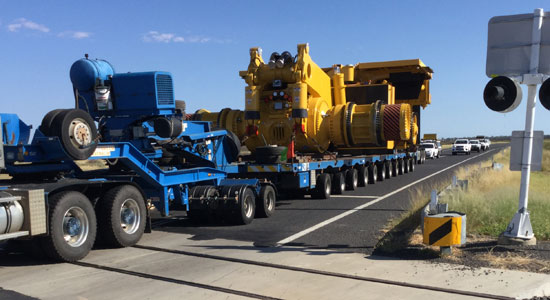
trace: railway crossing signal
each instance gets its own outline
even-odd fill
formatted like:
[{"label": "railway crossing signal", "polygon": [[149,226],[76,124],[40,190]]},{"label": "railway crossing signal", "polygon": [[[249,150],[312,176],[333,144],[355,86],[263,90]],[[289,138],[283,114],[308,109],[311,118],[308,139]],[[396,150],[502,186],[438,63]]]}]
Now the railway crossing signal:
[{"label": "railway crossing signal", "polygon": [[528,202],[528,192],[532,159],[534,132],[534,122],[537,84],[542,84],[539,95],[542,104],[545,108],[550,109],[550,82],[547,78],[550,73],[550,22],[544,23],[544,17],[550,17],[549,13],[544,13],[543,9],[535,9],[533,14],[526,14],[492,17],[488,25],[488,40],[486,74],[491,78],[484,91],[484,101],[489,108],[498,112],[510,112],[519,105],[522,95],[519,83],[527,85],[528,89],[525,128],[523,135],[523,146],[521,166],[522,172],[518,210],[502,235],[505,241],[512,239],[518,239],[523,242],[530,243],[536,242],[532,228],[527,208]]}]

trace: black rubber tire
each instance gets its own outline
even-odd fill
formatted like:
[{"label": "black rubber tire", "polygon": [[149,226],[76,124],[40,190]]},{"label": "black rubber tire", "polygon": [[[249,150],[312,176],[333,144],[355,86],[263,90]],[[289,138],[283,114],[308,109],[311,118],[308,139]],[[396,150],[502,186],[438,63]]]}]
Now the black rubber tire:
[{"label": "black rubber tire", "polygon": [[398,174],[397,160],[393,159],[391,162],[392,176],[392,177],[396,177]]},{"label": "black rubber tire", "polygon": [[412,172],[410,173],[414,172],[415,168],[414,160],[412,159],[413,158],[409,159],[409,172]]},{"label": "black rubber tire", "polygon": [[368,168],[364,165],[362,165],[357,168],[358,174],[358,186],[363,187],[367,185],[368,183]]},{"label": "black rubber tire", "polygon": [[402,158],[399,158],[397,161],[397,167],[398,175],[403,175],[404,173],[404,162]]},{"label": "black rubber tire", "polygon": [[[244,188],[244,190],[240,193],[238,202],[238,206],[235,212],[234,223],[240,225],[244,225],[249,224],[253,221],[255,214],[255,202],[256,204],[254,192],[249,188]],[[250,209],[249,206],[253,206]]]},{"label": "black rubber tire", "polygon": [[374,163],[368,165],[368,183],[370,184],[374,184],[377,182],[378,176],[378,168],[376,164]]},{"label": "black rubber tire", "polygon": [[358,173],[356,169],[355,168],[351,168],[346,171],[346,179],[345,177],[346,183],[346,190],[351,191],[356,190],[358,186]]},{"label": "black rubber tire", "polygon": [[387,160],[384,162],[385,174],[385,179],[390,179],[392,177],[391,162],[392,161]]},{"label": "black rubber tire", "polygon": [[227,131],[227,133],[223,140],[224,148],[225,149],[227,149],[226,153],[228,154],[226,156],[228,161],[230,163],[237,161],[240,151],[241,147],[241,143],[237,135],[230,131]]},{"label": "black rubber tire", "polygon": [[317,177],[315,189],[312,192],[312,197],[316,199],[329,199],[330,197],[332,184],[330,174],[326,173],[322,173]]},{"label": "black rubber tire", "polygon": [[453,157],[454,155],[458,155],[457,154],[456,152],[452,152]]},{"label": "black rubber tire", "polygon": [[[145,230],[146,218],[146,211],[145,200],[139,190],[135,187],[131,185],[126,184],[117,186],[108,190],[101,198],[98,204],[97,215],[98,213],[98,230],[101,240],[111,247],[127,247],[135,245],[141,238]],[[128,205],[133,205],[138,214],[139,219],[134,226],[130,229],[131,233],[127,233],[122,226],[122,218],[121,214],[122,206],[127,200],[131,200]]]},{"label": "black rubber tire", "polygon": [[56,109],[47,113],[42,120],[39,130],[46,136],[50,136],[52,135],[51,130],[51,126],[54,119],[58,114],[66,110],[67,109]]},{"label": "black rubber tire", "polygon": [[[96,149],[97,145],[96,141],[97,137],[97,130],[94,121],[88,113],[80,109],[70,109],[60,112],[53,120],[50,129],[51,135],[59,137],[62,145],[65,150],[70,157],[76,160],[84,160],[90,157]],[[70,133],[70,127],[75,120],[79,120],[84,124],[88,126],[91,142],[87,147],[81,148],[71,142],[73,138]]]},{"label": "black rubber tire", "polygon": [[281,160],[281,155],[287,148],[288,147],[278,146],[261,146],[263,147],[258,147],[255,149],[256,155],[256,162],[260,164],[264,164],[283,163],[282,158]]},{"label": "black rubber tire", "polygon": [[260,194],[256,201],[256,216],[259,217],[266,218],[271,216],[275,210],[276,200],[276,193],[274,188],[270,185],[262,185],[260,190]]},{"label": "black rubber tire", "polygon": [[333,174],[332,179],[332,194],[339,195],[343,193],[345,189],[345,177],[343,172],[338,172]]},{"label": "black rubber tire", "polygon": [[[49,235],[41,238],[41,243],[46,255],[51,258],[58,261],[72,262],[77,261],[83,258],[89,253],[93,246],[96,238],[97,230],[97,222],[94,209],[89,199],[82,193],[75,191],[64,191],[53,195],[48,199],[49,209],[48,219]],[[65,216],[68,211],[73,208],[77,208],[83,211],[88,221],[88,232],[85,240],[79,246],[72,246],[67,243],[64,237],[64,226]]]},{"label": "black rubber tire", "polygon": [[384,162],[380,162],[382,163],[378,164],[378,176],[377,180],[380,181],[384,181],[385,179],[386,172],[385,168],[385,164]]},{"label": "black rubber tire", "polygon": [[408,158],[404,158],[403,161],[404,174],[405,173],[409,173],[409,160]]}]

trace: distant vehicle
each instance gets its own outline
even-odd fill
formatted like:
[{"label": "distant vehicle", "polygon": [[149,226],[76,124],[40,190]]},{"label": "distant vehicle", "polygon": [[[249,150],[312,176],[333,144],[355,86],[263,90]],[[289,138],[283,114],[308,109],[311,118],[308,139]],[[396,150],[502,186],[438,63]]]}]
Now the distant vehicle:
[{"label": "distant vehicle", "polygon": [[442,150],[441,142],[438,140],[437,139],[436,143],[438,150],[438,155],[441,154]]},{"label": "distant vehicle", "polygon": [[478,140],[470,140],[471,147],[471,151],[475,151],[479,152],[481,151],[483,147],[480,141]]},{"label": "distant vehicle", "polygon": [[438,148],[436,143],[430,142],[431,143],[425,142],[424,142],[419,145],[420,148],[425,150],[426,156],[426,158],[432,158],[430,159],[438,158],[440,157],[440,153],[439,148]]},{"label": "distant vehicle", "polygon": [[489,149],[491,143],[489,139],[481,139],[480,141],[482,146],[482,150],[484,151],[488,149]]},{"label": "distant vehicle", "polygon": [[468,139],[456,139],[452,147],[452,155],[456,155],[459,153],[463,153],[469,155],[471,151],[471,145]]}]

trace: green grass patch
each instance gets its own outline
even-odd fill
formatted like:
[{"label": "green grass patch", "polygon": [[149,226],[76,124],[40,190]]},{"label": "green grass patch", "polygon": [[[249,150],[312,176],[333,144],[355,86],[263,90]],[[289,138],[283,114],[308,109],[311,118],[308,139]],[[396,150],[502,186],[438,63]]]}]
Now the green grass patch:
[{"label": "green grass patch", "polygon": [[[509,170],[510,149],[508,148],[494,156],[494,161],[504,165],[501,170],[494,170],[490,168],[484,168],[480,171],[468,172],[463,169],[458,172],[460,179],[469,179],[469,187],[467,191],[456,192],[441,198],[440,201],[448,203],[450,210],[459,211],[467,214],[467,222],[468,233],[487,235],[497,237],[505,230],[518,208],[521,172]],[[528,207],[535,236],[542,240],[550,240],[550,200],[548,196],[550,192],[550,140],[546,140],[544,144],[542,172],[531,172]],[[488,161],[485,165],[491,164]]]}]

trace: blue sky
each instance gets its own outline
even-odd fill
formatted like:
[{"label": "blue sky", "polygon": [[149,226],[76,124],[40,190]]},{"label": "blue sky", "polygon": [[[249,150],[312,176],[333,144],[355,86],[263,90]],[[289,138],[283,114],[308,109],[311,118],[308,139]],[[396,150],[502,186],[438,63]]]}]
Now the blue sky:
[{"label": "blue sky", "polygon": [[[488,79],[485,74],[487,23],[491,16],[530,13],[536,8],[550,9],[549,1],[407,1],[101,1],[0,1],[0,84],[1,90],[0,111],[19,114],[27,123],[38,125],[45,113],[56,108],[67,108],[73,105],[69,69],[72,63],[88,52],[92,58],[105,58],[113,64],[117,72],[162,70],[171,72],[174,78],[176,98],[186,100],[189,111],[204,108],[217,111],[225,107],[244,108],[244,83],[237,71],[246,69],[249,59],[248,48],[258,46],[263,47],[265,59],[271,52],[288,50],[295,54],[297,44],[309,42],[311,57],[322,67],[361,62],[420,58],[435,71],[431,85],[432,103],[422,114],[422,132],[438,132],[441,137],[484,135],[508,135],[513,130],[524,129],[525,99],[515,111],[505,114],[490,111],[483,102],[482,91]],[[538,103],[535,128],[550,133],[550,113]]]}]

